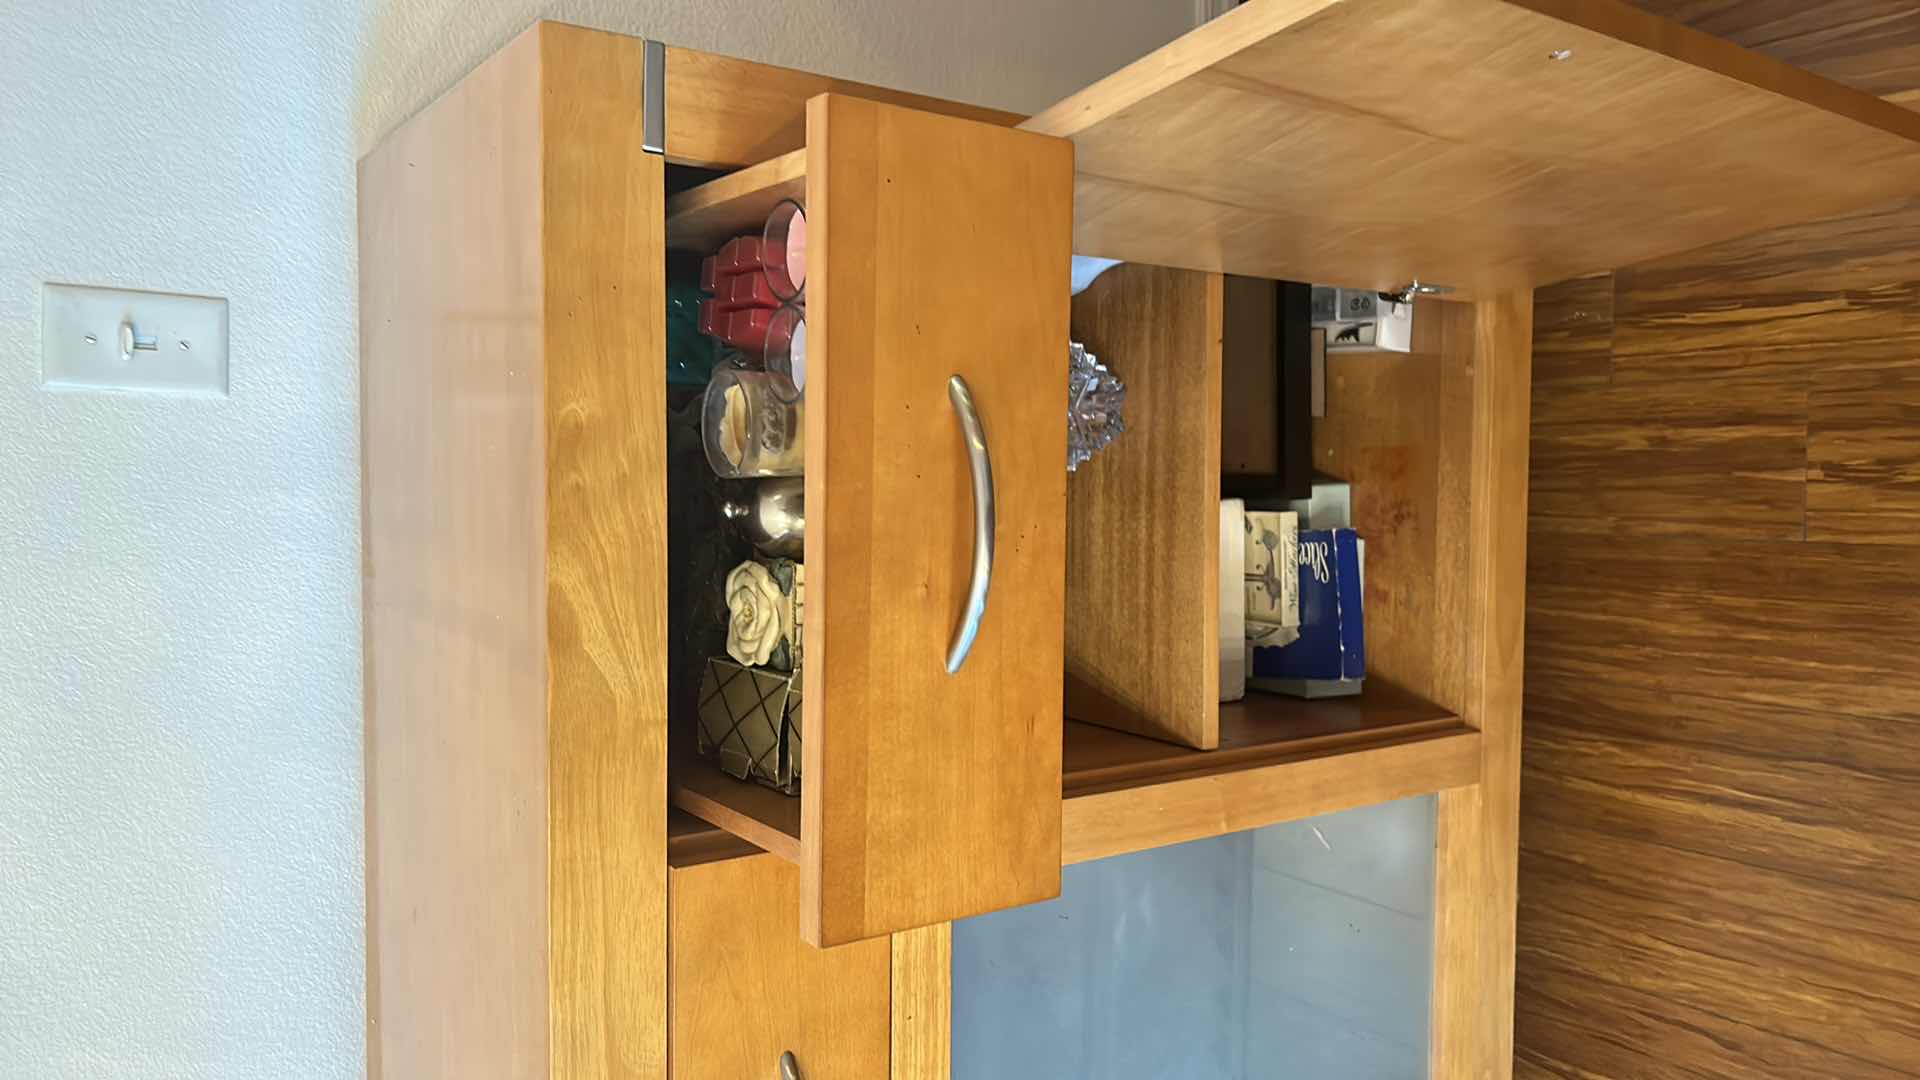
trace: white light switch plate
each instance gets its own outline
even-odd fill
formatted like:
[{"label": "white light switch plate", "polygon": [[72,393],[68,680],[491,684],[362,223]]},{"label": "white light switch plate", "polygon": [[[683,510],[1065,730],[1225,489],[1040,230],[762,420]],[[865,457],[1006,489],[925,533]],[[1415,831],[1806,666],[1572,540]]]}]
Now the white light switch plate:
[{"label": "white light switch plate", "polygon": [[46,283],[43,287],[42,339],[43,385],[56,388],[139,391],[224,397],[228,391],[228,304],[226,299]]}]

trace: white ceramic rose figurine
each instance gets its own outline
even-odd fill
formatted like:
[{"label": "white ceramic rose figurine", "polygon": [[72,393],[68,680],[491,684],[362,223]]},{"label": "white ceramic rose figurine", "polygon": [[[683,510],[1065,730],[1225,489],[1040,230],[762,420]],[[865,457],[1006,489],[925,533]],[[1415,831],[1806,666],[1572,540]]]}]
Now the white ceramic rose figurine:
[{"label": "white ceramic rose figurine", "polygon": [[785,595],[766,567],[758,562],[746,561],[737,566],[728,576],[725,584],[730,615],[727,642],[727,655],[740,664],[754,666],[764,665],[781,641],[791,636],[793,628],[793,612],[790,598]]}]

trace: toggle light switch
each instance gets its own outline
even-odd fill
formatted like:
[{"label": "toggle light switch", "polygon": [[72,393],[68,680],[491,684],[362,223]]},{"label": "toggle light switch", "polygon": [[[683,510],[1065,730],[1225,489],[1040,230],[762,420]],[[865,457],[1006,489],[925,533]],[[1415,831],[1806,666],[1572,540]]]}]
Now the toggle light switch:
[{"label": "toggle light switch", "polygon": [[228,302],[221,298],[109,289],[48,283],[43,286],[42,339],[42,383],[51,388],[139,391],[224,397],[228,391]]}]

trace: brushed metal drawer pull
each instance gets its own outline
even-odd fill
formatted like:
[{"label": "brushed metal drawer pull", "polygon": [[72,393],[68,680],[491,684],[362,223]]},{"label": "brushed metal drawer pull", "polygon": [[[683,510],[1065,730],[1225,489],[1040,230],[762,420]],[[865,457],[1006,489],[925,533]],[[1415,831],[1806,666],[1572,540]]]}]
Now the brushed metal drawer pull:
[{"label": "brushed metal drawer pull", "polygon": [[948,382],[949,399],[959,420],[971,474],[974,514],[974,548],[970,586],[966,605],[950,646],[946,666],[948,674],[956,674],[967,659],[983,620],[992,576],[996,518],[993,474],[986,436],[968,385],[962,376],[954,374]]},{"label": "brushed metal drawer pull", "polygon": [[784,1051],[779,1061],[779,1068],[780,1080],[802,1080],[796,1057],[791,1051]]}]

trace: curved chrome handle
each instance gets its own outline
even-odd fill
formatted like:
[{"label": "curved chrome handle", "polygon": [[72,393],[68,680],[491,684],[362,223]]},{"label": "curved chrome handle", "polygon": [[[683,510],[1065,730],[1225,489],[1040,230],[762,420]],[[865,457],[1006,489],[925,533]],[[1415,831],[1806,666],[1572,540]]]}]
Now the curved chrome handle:
[{"label": "curved chrome handle", "polygon": [[779,1060],[779,1070],[780,1080],[802,1080],[796,1057],[791,1051],[784,1051]]},{"label": "curved chrome handle", "polygon": [[957,673],[969,655],[985,613],[993,566],[995,526],[994,482],[986,437],[968,383],[957,373],[950,378],[948,386],[950,401],[959,419],[971,473],[974,511],[974,555],[967,603],[949,649],[946,667],[948,674]]}]

